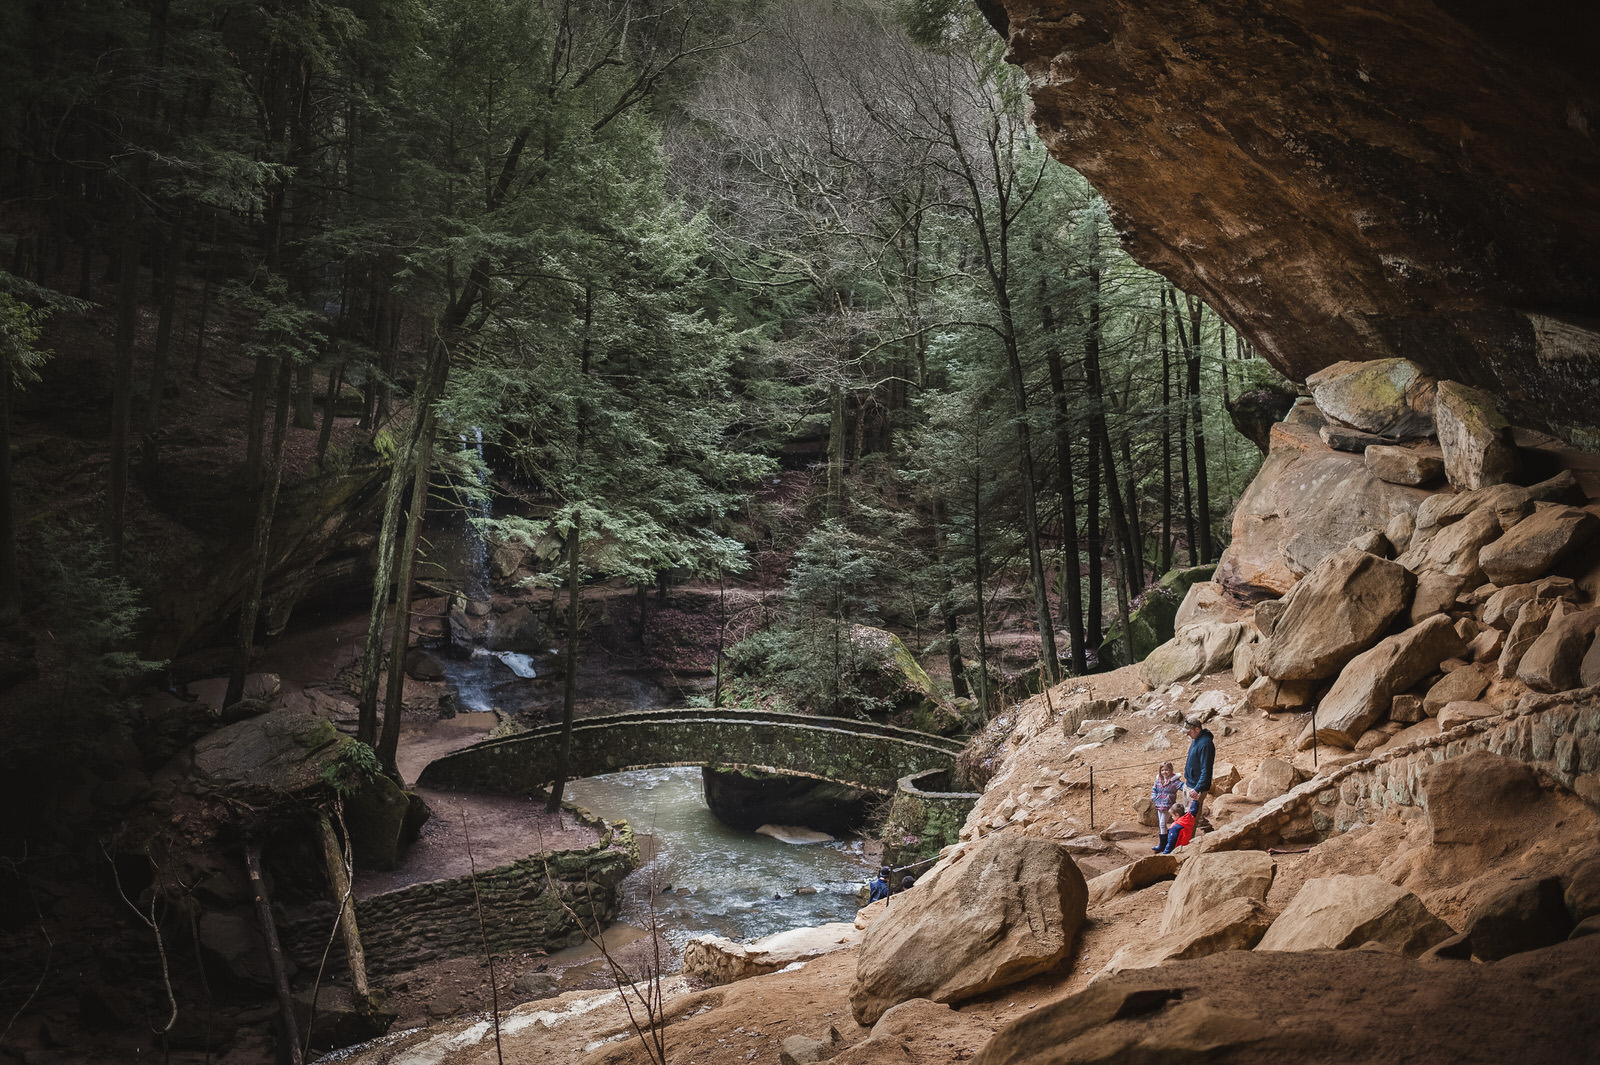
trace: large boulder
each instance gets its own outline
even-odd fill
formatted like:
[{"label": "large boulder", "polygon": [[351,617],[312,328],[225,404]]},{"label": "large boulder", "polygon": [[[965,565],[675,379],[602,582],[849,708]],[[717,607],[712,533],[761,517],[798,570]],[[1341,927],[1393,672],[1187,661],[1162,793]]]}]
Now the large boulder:
[{"label": "large boulder", "polygon": [[[1085,991],[1023,1011],[991,1038],[971,1065],[1042,1065],[1201,1062],[1234,1065],[1380,1065],[1406,1059],[1429,1062],[1516,1062],[1520,1065],[1587,1065],[1600,1038],[1600,1015],[1591,1006],[1600,981],[1600,953],[1591,940],[1570,942],[1491,965],[1444,964],[1378,951],[1343,951],[1310,958],[1299,954],[1233,951],[1152,969],[1130,969],[1091,984]],[[873,1062],[908,1061],[903,1055],[868,1059]]]},{"label": "large boulder", "polygon": [[1454,381],[1440,381],[1437,388],[1434,415],[1439,443],[1443,453],[1446,475],[1450,483],[1459,488],[1473,490],[1511,480],[1518,468],[1517,452],[1510,439],[1510,425],[1498,410],[1493,396],[1484,390],[1467,386]]},{"label": "large boulder", "polygon": [[1350,750],[1365,731],[1382,718],[1395,695],[1405,692],[1432,672],[1445,660],[1465,653],[1466,645],[1447,616],[1435,615],[1424,622],[1386,639],[1351,659],[1317,708],[1317,741]]},{"label": "large boulder", "polygon": [[1542,505],[1497,539],[1482,548],[1479,559],[1483,572],[1496,584],[1502,586],[1535,580],[1553,569],[1565,559],[1585,550],[1600,533],[1600,517],[1585,509],[1559,505]]},{"label": "large boulder", "polygon": [[1264,851],[1215,851],[1193,856],[1185,862],[1169,892],[1159,931],[1164,935],[1193,923],[1203,914],[1229,899],[1248,898],[1263,903],[1273,881],[1276,867],[1273,858]]},{"label": "large boulder", "polygon": [[1474,956],[1492,962],[1514,954],[1550,946],[1567,938],[1575,924],[1565,905],[1561,880],[1556,877],[1519,880],[1479,904],[1469,916],[1465,930]]},{"label": "large boulder", "polygon": [[1320,411],[1327,416],[1366,432],[1396,438],[1432,435],[1436,382],[1421,367],[1407,359],[1390,358],[1365,361],[1341,361],[1307,376],[1306,383]]},{"label": "large boulder", "polygon": [[1302,951],[1324,949],[1351,949],[1373,941],[1408,955],[1417,955],[1454,934],[1454,930],[1431,913],[1416,895],[1377,876],[1337,876],[1308,880],[1256,946],[1257,951]]},{"label": "large boulder", "polygon": [[1479,563],[1480,549],[1503,535],[1495,511],[1485,507],[1476,509],[1459,520],[1440,529],[1433,536],[1415,538],[1412,547],[1396,561],[1417,576],[1417,585],[1410,609],[1410,619],[1414,623],[1451,608],[1461,592],[1482,583],[1483,573]]},{"label": "large boulder", "polygon": [[1087,890],[1082,874],[1066,850],[1050,840],[996,832],[971,845],[952,862],[938,866],[911,891],[895,897],[893,907],[869,928],[860,949],[856,979],[850,991],[852,1013],[859,1024],[872,1024],[891,1006],[918,997],[946,1003],[960,1001],[1054,968],[1071,957],[1085,917]]},{"label": "large boulder", "polygon": [[1304,451],[1291,446],[1276,446],[1235,507],[1231,541],[1220,560],[1215,580],[1231,593],[1247,598],[1284,595],[1323,559],[1366,532],[1385,528],[1397,515],[1414,511],[1430,493],[1421,489],[1388,483],[1375,476],[1360,456],[1331,451],[1319,445]]},{"label": "large boulder", "polygon": [[1364,452],[1365,462],[1374,475],[1389,483],[1411,486],[1421,486],[1432,482],[1443,476],[1444,467],[1442,453],[1438,447],[1430,445],[1411,447],[1378,444],[1367,447]]},{"label": "large boulder", "polygon": [[494,614],[488,622],[485,640],[487,648],[493,651],[530,652],[542,650],[548,645],[548,637],[542,617],[526,604],[517,604],[505,612]]},{"label": "large boulder", "polygon": [[1474,751],[1430,766],[1421,772],[1420,781],[1424,809],[1427,814],[1431,843],[1435,845],[1466,844],[1475,846],[1485,844],[1497,849],[1501,844],[1486,833],[1485,811],[1494,811],[1501,818],[1522,819],[1525,814],[1544,812],[1537,809],[1546,797],[1534,771],[1525,763],[1485,751]]},{"label": "large boulder", "polygon": [[1205,622],[1191,625],[1151,652],[1138,667],[1141,680],[1150,688],[1160,689],[1174,682],[1198,675],[1213,673],[1231,667],[1234,649],[1249,636],[1249,626],[1241,622]]},{"label": "large boulder", "polygon": [[751,770],[729,770],[707,766],[702,768],[702,787],[706,805],[720,822],[742,831],[753,831],[765,824],[797,825],[832,834],[842,834],[860,827],[869,815],[869,806],[881,802],[881,798],[870,793],[829,781]]},{"label": "large boulder", "polygon": [[1511,628],[1522,605],[1533,599],[1564,599],[1573,603],[1582,598],[1582,592],[1571,578],[1559,576],[1550,576],[1531,582],[1515,584],[1499,588],[1484,603],[1478,616],[1486,624],[1507,630]]},{"label": "large boulder", "polygon": [[1581,666],[1594,643],[1596,630],[1600,630],[1600,608],[1569,612],[1553,620],[1529,647],[1518,664],[1516,674],[1518,679],[1529,687],[1542,692],[1565,691],[1579,686],[1581,682]]},{"label": "large boulder", "polygon": [[1544,633],[1552,621],[1564,616],[1567,604],[1565,600],[1551,600],[1531,599],[1521,606],[1502,646],[1497,665],[1499,675],[1503,678],[1516,677],[1523,657]]},{"label": "large boulder", "polygon": [[1117,949],[1096,979],[1128,969],[1150,967],[1166,961],[1203,957],[1225,951],[1253,949],[1270,926],[1271,920],[1262,902],[1252,897],[1236,896],[1224,900],[1194,915],[1193,919],[1152,939],[1133,942]]},{"label": "large boulder", "polygon": [[1328,556],[1287,596],[1283,614],[1266,646],[1258,666],[1262,674],[1279,680],[1310,680],[1334,676],[1349,660],[1372,644],[1408,603],[1416,580],[1403,566],[1354,548],[1345,548]]},{"label": "large boulder", "polygon": [[1245,796],[1250,802],[1263,803],[1286,793],[1299,782],[1299,774],[1293,765],[1278,758],[1268,757],[1262,759],[1247,785]]},{"label": "large boulder", "polygon": [[1494,677],[1494,668],[1486,663],[1475,663],[1454,670],[1432,685],[1422,699],[1421,707],[1426,716],[1436,716],[1444,706],[1453,702],[1476,700],[1485,692]]},{"label": "large boulder", "polygon": [[336,785],[346,790],[345,815],[358,865],[369,868],[393,868],[407,832],[410,796],[386,777],[374,772],[370,748],[339,732],[331,722],[304,709],[279,709],[221,728],[196,742],[187,763],[188,787],[218,796],[228,803],[244,803],[261,808],[310,806]]}]

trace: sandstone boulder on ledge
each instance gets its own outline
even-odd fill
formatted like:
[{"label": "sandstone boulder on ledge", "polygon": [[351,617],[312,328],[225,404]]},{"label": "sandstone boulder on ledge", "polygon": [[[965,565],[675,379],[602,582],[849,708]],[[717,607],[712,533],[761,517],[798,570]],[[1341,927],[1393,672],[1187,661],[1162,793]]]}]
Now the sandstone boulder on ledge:
[{"label": "sandstone boulder on ledge", "polygon": [[1366,432],[1394,438],[1432,435],[1436,381],[1415,363],[1403,357],[1363,361],[1341,361],[1309,375],[1306,383],[1319,409],[1326,415]]},{"label": "sandstone boulder on ledge", "polygon": [[1261,951],[1299,951],[1323,949],[1352,949],[1373,941],[1412,956],[1455,934],[1453,929],[1431,913],[1416,895],[1377,876],[1337,876],[1308,880],[1254,949]]},{"label": "sandstone boulder on ledge", "polygon": [[868,929],[860,951],[856,979],[849,994],[856,1022],[870,1026],[890,1007],[917,997],[945,1003],[963,1000],[1054,968],[1072,956],[1085,916],[1088,886],[1069,853],[1052,841],[1002,832],[983,837],[952,863],[937,868],[911,891],[894,897],[886,913]]},{"label": "sandstone boulder on ledge", "polygon": [[1329,555],[1285,597],[1285,609],[1259,662],[1260,673],[1278,680],[1308,680],[1332,677],[1356,655],[1373,644],[1409,602],[1416,580],[1403,566],[1351,547]]}]

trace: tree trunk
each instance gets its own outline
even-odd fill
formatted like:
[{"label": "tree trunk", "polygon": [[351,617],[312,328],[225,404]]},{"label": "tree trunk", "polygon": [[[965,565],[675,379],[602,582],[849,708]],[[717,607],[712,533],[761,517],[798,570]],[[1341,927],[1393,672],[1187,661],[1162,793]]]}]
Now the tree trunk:
[{"label": "tree trunk", "polygon": [[[1179,404],[1179,417],[1178,432],[1183,501],[1189,561],[1190,566],[1198,565],[1199,551],[1197,542],[1199,537],[1190,472],[1190,461],[1188,425],[1191,412],[1186,378]],[[1187,365],[1189,344],[1174,290],[1169,284],[1164,291],[1165,298],[1170,299],[1176,327],[1175,331]]]},{"label": "tree trunk", "polygon": [[274,979],[290,1065],[303,1065],[304,1058],[289,983],[286,963],[277,931],[262,873],[260,844],[253,841],[246,843],[245,853],[247,870],[256,910]]},{"label": "tree trunk", "polygon": [[344,850],[328,816],[324,813],[318,816],[318,829],[333,902],[337,909],[339,929],[344,943],[353,992],[358,1010],[364,1014],[370,1012],[372,1003],[363,947],[358,930],[355,902]]},{"label": "tree trunk", "polygon": [[1187,296],[1192,332],[1187,350],[1187,376],[1198,500],[1196,505],[1200,539],[1198,554],[1200,565],[1211,561],[1211,515],[1203,416],[1201,402],[1201,339],[1203,304],[1197,297]]},{"label": "tree trunk", "polygon": [[253,651],[253,644],[269,560],[270,536],[280,484],[287,435],[293,370],[292,360],[280,356],[272,444],[267,466],[258,489],[257,508],[252,544],[252,577],[241,605],[240,622],[227,691],[223,701],[224,707],[231,706],[243,697],[244,685]]},{"label": "tree trunk", "polygon": [[[1083,341],[1086,383],[1093,403],[1090,431],[1104,471],[1103,481],[1112,525],[1112,544],[1118,560],[1116,578],[1119,613],[1125,616],[1130,591],[1126,586],[1130,576],[1128,560],[1129,545],[1134,543],[1121,495],[1110,438],[1105,416],[1105,394],[1100,365],[1100,325],[1099,302],[1100,278],[1099,263],[1092,249],[1088,269],[1090,295],[1088,320]],[[1122,628],[1126,639],[1129,635],[1125,620]]]},{"label": "tree trunk", "polygon": [[1161,543],[1160,556],[1162,574],[1172,570],[1172,543],[1173,521],[1171,422],[1171,401],[1170,388],[1171,366],[1166,304],[1163,298],[1160,303],[1160,327],[1162,366],[1161,419],[1162,493]]},{"label": "tree trunk", "polygon": [[0,347],[0,627],[8,624],[20,614],[20,596],[15,545],[15,520],[13,510],[10,429],[9,423],[12,386],[12,372],[9,355]]},{"label": "tree trunk", "polygon": [[412,496],[404,541],[397,562],[395,601],[390,633],[389,667],[381,733],[376,750],[380,764],[386,774],[399,781],[397,753],[403,707],[404,661],[409,644],[414,561],[417,543],[426,507],[435,419],[432,403],[418,414],[423,424],[413,449]]},{"label": "tree trunk", "polygon": [[[1066,390],[1063,360],[1059,347],[1052,343],[1047,348],[1046,357],[1052,389],[1060,507],[1062,515],[1063,607],[1069,638],[1069,651],[1072,673],[1079,675],[1087,673],[1087,663],[1081,580],[1081,552],[1078,534],[1078,512],[1075,497],[1075,481],[1069,399]],[[1048,336],[1055,332],[1054,309],[1045,301],[1042,312],[1043,328]]]},{"label": "tree trunk", "polygon": [[132,424],[132,399],[137,312],[138,241],[137,192],[134,182],[129,179],[124,196],[119,264],[118,311],[115,337],[107,508],[107,522],[113,569],[120,573],[122,568]]},{"label": "tree trunk", "polygon": [[158,475],[158,436],[161,426],[161,415],[175,314],[176,293],[184,245],[187,210],[186,206],[178,212],[168,246],[161,289],[159,317],[153,353],[143,431],[143,475],[148,483],[154,483]]},{"label": "tree trunk", "polygon": [[[381,647],[396,551],[395,542],[402,501],[407,485],[411,483],[423,431],[432,427],[423,425],[428,419],[427,413],[443,389],[448,369],[448,353],[443,344],[435,342],[430,348],[410,433],[405,443],[397,448],[386,491],[384,512],[380,523],[373,588],[367,632],[365,637],[357,738],[377,748],[379,727],[377,705],[383,658]],[[399,669],[402,665],[395,661],[390,668]]]},{"label": "tree trunk", "polygon": [[316,460],[319,466],[325,461],[333,429],[338,397],[342,388],[343,380],[344,364],[342,359],[329,370],[327,392],[317,444]]},{"label": "tree trunk", "polygon": [[827,492],[825,515],[829,518],[841,518],[843,513],[843,496],[845,436],[846,432],[844,394],[842,384],[836,381],[830,385],[830,420],[827,450]]},{"label": "tree trunk", "polygon": [[569,533],[568,566],[567,640],[563,679],[562,728],[557,752],[555,774],[546,807],[547,811],[553,813],[559,810],[570,765],[573,725],[575,713],[579,643],[579,613],[581,574],[581,521],[576,515]]}]

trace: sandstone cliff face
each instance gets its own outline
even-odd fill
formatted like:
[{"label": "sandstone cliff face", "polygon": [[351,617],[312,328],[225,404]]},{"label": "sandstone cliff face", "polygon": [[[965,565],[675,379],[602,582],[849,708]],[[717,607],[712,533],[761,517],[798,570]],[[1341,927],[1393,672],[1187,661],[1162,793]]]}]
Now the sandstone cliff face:
[{"label": "sandstone cliff face", "polygon": [[1267,5],[1231,0],[1198,5],[1170,0],[980,0],[1030,81],[1037,125],[1054,155],[1086,175],[1107,198],[1125,243],[1139,260],[1207,299],[1285,374],[1298,379],[1339,360],[1407,356],[1435,373],[1503,394],[1519,421],[1562,431],[1600,423],[1600,274],[1600,64],[1583,50],[1600,37],[1600,8],[1542,0],[1516,7],[1426,0],[1332,5],[1303,0]]}]

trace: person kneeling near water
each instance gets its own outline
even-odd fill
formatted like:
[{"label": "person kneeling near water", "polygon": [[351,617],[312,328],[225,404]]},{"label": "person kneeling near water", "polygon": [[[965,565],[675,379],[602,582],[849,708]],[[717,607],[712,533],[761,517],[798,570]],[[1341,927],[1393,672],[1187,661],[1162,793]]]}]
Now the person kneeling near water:
[{"label": "person kneeling near water", "polygon": [[888,866],[882,866],[879,875],[868,883],[869,892],[868,904],[887,897],[889,893],[887,878],[891,871]]},{"label": "person kneeling near water", "polygon": [[1195,816],[1190,807],[1184,805],[1162,838],[1160,853],[1171,853],[1176,847],[1185,845],[1191,841],[1195,825]]}]

